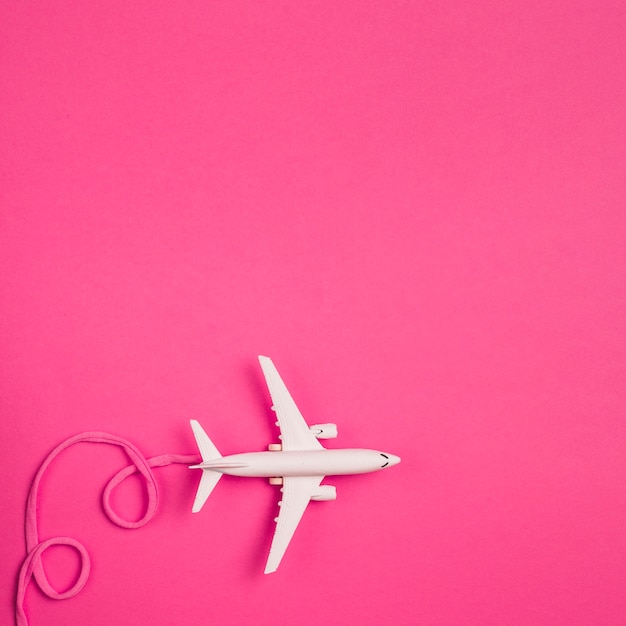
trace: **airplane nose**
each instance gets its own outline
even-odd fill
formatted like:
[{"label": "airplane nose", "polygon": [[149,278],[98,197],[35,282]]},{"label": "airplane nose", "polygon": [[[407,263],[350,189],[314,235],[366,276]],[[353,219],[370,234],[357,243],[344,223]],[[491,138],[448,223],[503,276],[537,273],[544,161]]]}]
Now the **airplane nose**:
[{"label": "airplane nose", "polygon": [[388,467],[390,467],[398,464],[402,461],[400,457],[395,455],[389,454],[389,463]]}]

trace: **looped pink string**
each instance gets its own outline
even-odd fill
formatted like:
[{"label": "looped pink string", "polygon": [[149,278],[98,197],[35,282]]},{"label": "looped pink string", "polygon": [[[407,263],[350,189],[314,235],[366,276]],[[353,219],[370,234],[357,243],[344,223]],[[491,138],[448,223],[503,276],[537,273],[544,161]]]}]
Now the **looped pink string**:
[{"label": "looped pink string", "polygon": [[[16,626],[27,626],[28,622],[24,609],[24,600],[27,587],[33,577],[44,594],[53,599],[63,600],[74,596],[84,587],[90,573],[90,558],[84,546],[78,540],[68,537],[55,537],[39,542],[37,516],[37,499],[40,482],[46,470],[55,457],[68,447],[81,442],[113,444],[122,447],[133,463],[116,473],[107,484],[103,493],[103,507],[106,514],[112,522],[122,527],[132,529],[138,528],[149,522],[156,513],[159,498],[158,487],[151,468],[165,466],[171,464],[194,464],[200,461],[199,455],[187,455],[165,454],[148,459],[130,442],[120,437],[102,432],[86,432],[74,436],[59,444],[46,458],[39,469],[32,483],[27,501],[25,524],[25,532],[27,555],[19,574],[16,601]],[[56,545],[64,545],[75,549],[80,555],[80,572],[73,586],[64,592],[57,591],[48,580],[42,561],[42,554],[49,548]],[[110,502],[112,492],[120,483],[134,473],[139,473],[144,479],[148,499],[145,513],[138,521],[129,521],[119,516],[113,509]]]}]

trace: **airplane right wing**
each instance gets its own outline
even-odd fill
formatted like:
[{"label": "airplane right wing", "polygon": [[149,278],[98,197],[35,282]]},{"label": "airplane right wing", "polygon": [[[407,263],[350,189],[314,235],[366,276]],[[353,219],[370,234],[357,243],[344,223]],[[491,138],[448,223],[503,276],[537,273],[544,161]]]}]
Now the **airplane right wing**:
[{"label": "airplane right wing", "polygon": [[317,476],[284,477],[283,482],[282,494],[283,498],[281,503],[277,524],[264,574],[275,572],[284,554],[313,494],[322,481],[323,477]]},{"label": "airplane right wing", "polygon": [[259,361],[263,371],[277,417],[281,432],[282,450],[319,450],[323,448],[308,426],[270,358],[265,356],[259,356]]}]

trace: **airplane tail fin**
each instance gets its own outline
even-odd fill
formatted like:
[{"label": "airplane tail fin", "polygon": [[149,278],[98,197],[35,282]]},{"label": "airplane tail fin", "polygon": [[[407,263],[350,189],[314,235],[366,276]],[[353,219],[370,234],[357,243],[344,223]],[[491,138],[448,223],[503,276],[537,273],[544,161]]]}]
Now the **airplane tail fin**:
[{"label": "airplane tail fin", "polygon": [[[190,467],[202,469],[202,474],[192,509],[194,513],[199,512],[203,506],[222,475],[222,473],[203,468],[201,464]],[[191,426],[199,449],[202,457],[203,463],[222,458],[219,452],[197,420],[190,420]]]}]

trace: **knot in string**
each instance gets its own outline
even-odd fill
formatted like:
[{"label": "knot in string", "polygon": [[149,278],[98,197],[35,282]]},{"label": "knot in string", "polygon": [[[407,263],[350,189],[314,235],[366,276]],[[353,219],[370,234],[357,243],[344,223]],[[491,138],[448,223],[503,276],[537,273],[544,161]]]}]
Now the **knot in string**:
[{"label": "knot in string", "polygon": [[[59,444],[46,458],[37,472],[30,489],[26,508],[25,533],[27,556],[23,563],[19,574],[16,601],[16,626],[27,626],[28,622],[24,609],[24,596],[29,583],[33,577],[41,591],[50,598],[60,600],[75,596],[84,586],[90,573],[90,559],[86,548],[76,539],[69,537],[54,537],[40,542],[37,521],[37,501],[39,486],[44,473],[55,457],[68,447],[81,442],[110,444],[121,447],[133,463],[121,470],[110,479],[103,492],[102,502],[105,513],[113,523],[124,528],[133,529],[143,526],[153,518],[158,507],[159,495],[157,483],[151,468],[177,463],[192,464],[199,462],[200,458],[196,455],[187,455],[165,454],[147,459],[131,442],[120,437],[102,432],[86,432],[74,436]],[[43,553],[52,546],[68,546],[77,551],[80,557],[80,571],[74,584],[64,592],[60,592],[53,587],[47,577],[42,560]],[[143,516],[134,522],[120,517],[111,506],[111,496],[114,489],[127,478],[138,472],[144,479],[147,496],[147,504]]]}]

